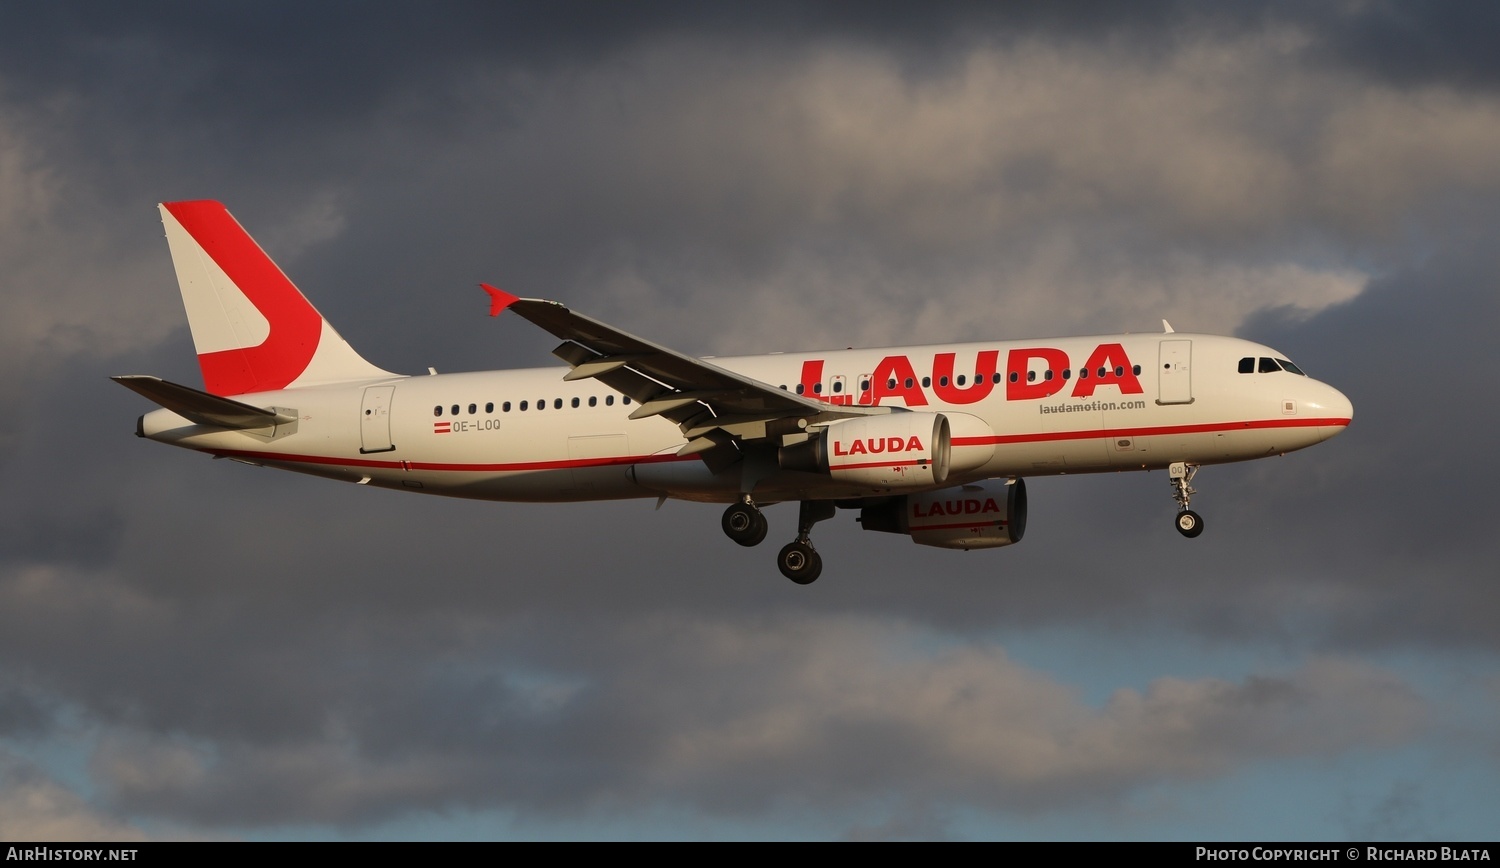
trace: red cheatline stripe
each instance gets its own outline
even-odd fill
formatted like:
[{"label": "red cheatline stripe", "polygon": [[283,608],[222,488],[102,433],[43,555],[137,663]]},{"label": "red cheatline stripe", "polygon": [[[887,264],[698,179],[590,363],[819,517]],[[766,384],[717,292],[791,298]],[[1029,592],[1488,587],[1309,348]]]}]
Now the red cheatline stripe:
[{"label": "red cheatline stripe", "polygon": [[958,524],[928,525],[927,524],[910,526],[910,531],[944,530],[949,529],[995,527],[1004,527],[1009,522],[1001,520],[982,522],[970,522]]},{"label": "red cheatline stripe", "polygon": [[243,458],[257,461],[308,464],[345,467],[468,472],[516,472],[661,463],[698,460],[700,456],[692,455],[681,457],[671,454],[664,455],[632,456],[486,464],[445,463],[371,459],[275,453],[254,451],[209,449],[203,451],[216,456],[230,458]]},{"label": "red cheatline stripe", "polygon": [[[260,461],[368,468],[391,468],[415,470],[470,472],[513,472],[662,463],[699,460],[698,455],[680,456],[673,454],[485,464],[461,463],[410,462],[237,450],[206,449],[201,451],[222,457],[243,458]],[[1102,431],[1097,430],[953,439],[956,446],[1004,444],[1159,434],[1181,434],[1250,429],[1348,426],[1350,419],[1297,420],[1271,420]],[[840,471],[864,467],[916,465],[919,461],[887,462],[834,466],[831,470]]]},{"label": "red cheatline stripe", "polygon": [[951,443],[955,446],[1005,445],[1011,444],[1085,439],[1161,435],[1174,435],[1228,431],[1287,428],[1326,427],[1341,427],[1349,425],[1351,420],[1347,418],[1299,418],[1293,419],[1256,420],[1224,423],[1209,423],[1192,425],[1128,428],[1103,430],[1099,429],[974,437],[954,437]]},{"label": "red cheatline stripe", "polygon": [[913,460],[897,461],[888,460],[879,461],[830,465],[830,472],[835,472],[876,467],[918,466],[924,462],[920,460]]}]

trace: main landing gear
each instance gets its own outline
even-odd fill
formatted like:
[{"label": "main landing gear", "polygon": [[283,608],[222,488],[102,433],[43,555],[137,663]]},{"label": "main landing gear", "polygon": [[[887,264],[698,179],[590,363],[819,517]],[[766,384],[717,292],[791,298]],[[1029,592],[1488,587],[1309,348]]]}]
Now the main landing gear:
[{"label": "main landing gear", "polygon": [[782,548],[778,556],[778,566],[783,575],[796,583],[804,585],[812,583],[819,577],[822,567],[821,558],[811,544],[810,537],[811,528],[816,522],[833,517],[837,507],[830,501],[802,501],[800,505],[798,535],[796,539]]},{"label": "main landing gear", "polygon": [[1169,482],[1173,490],[1173,498],[1177,501],[1179,509],[1175,522],[1178,531],[1185,537],[1194,538],[1202,533],[1204,525],[1201,517],[1189,508],[1191,496],[1197,492],[1191,485],[1191,481],[1199,469],[1199,465],[1176,461],[1169,466]]},{"label": "main landing gear", "polygon": [[[797,538],[782,548],[778,556],[778,566],[783,575],[800,585],[810,584],[819,577],[822,567],[821,558],[811,543],[810,534],[813,525],[834,515],[837,507],[830,501],[801,501],[800,506]],[[767,534],[768,524],[763,514],[747,495],[726,509],[721,522],[724,532],[730,539],[743,546],[754,546],[763,541]]]},{"label": "main landing gear", "polygon": [[768,522],[763,513],[754,505],[749,496],[745,494],[741,501],[730,506],[725,512],[722,519],[722,527],[726,535],[741,546],[752,547],[762,542],[768,533]]}]

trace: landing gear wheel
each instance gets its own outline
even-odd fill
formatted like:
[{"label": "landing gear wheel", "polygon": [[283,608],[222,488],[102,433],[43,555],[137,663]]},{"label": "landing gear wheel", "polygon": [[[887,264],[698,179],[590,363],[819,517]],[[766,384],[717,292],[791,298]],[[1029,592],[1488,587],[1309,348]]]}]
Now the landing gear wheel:
[{"label": "landing gear wheel", "polygon": [[783,575],[795,582],[802,585],[810,584],[819,577],[822,567],[821,558],[808,542],[794,541],[781,549],[778,559],[778,565]]},{"label": "landing gear wheel", "polygon": [[1199,465],[1183,462],[1174,462],[1169,467],[1169,480],[1179,511],[1175,520],[1177,529],[1184,537],[1193,538],[1201,534],[1203,529],[1203,522],[1200,516],[1189,508],[1192,495],[1197,492],[1190,483],[1199,469]]},{"label": "landing gear wheel", "polygon": [[725,511],[722,520],[723,531],[730,539],[742,546],[750,547],[760,544],[765,538],[768,531],[768,522],[763,513],[752,504],[740,502],[732,505]]}]

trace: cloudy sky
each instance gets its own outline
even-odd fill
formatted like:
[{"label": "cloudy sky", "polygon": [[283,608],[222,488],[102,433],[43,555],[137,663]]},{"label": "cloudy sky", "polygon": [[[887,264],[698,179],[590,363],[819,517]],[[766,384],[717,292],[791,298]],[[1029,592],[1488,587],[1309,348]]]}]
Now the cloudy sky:
[{"label": "cloudy sky", "polygon": [[[1500,11],[1477,4],[1058,4],[1010,6],[759,3],[760,12],[695,4],[5,4],[0,13],[0,441],[0,838],[1493,839],[1500,808],[1500,647],[1495,372],[1500,366]],[[200,383],[155,203],[188,197],[223,200],[349,340],[379,366],[409,372],[547,365],[553,340],[514,316],[491,320],[478,281],[554,299],[679,349],[710,354],[1154,330],[1160,323],[1264,341],[1352,397],[1351,430],[1317,449],[1198,475],[1204,536],[1180,539],[1164,474],[1032,479],[1027,539],[1005,551],[953,553],[861,531],[847,512],[817,529],[825,575],[806,589],[779,577],[769,547],[742,549],[722,537],[718,507],[648,501],[570,506],[471,503],[398,495],[207,459],[130,436],[147,403],[105,378],[130,372]],[[794,534],[795,506],[771,507],[772,542]]]}]

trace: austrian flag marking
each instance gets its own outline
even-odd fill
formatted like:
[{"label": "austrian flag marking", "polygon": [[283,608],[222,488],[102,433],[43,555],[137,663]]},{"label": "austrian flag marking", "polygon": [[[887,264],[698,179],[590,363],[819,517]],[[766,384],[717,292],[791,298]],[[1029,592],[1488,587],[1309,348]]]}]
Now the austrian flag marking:
[{"label": "austrian flag marking", "polygon": [[451,422],[442,421],[434,423],[434,433],[441,434],[451,433]]}]

